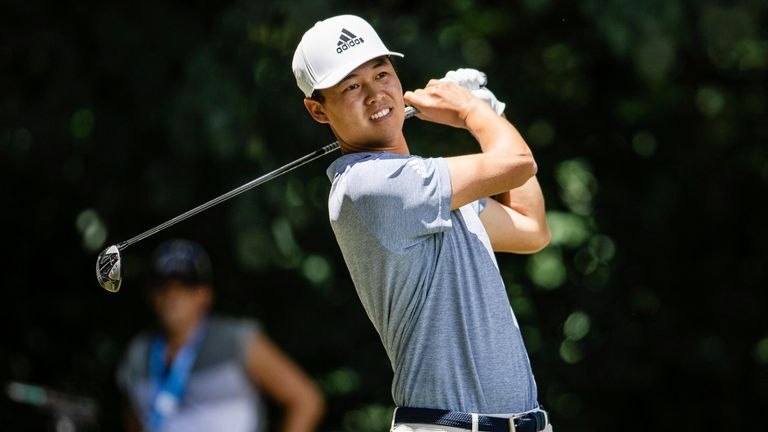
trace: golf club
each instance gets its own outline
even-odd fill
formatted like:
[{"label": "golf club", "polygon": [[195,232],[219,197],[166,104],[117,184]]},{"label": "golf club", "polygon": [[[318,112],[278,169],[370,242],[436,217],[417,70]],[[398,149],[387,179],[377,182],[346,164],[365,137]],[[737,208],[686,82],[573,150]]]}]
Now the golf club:
[{"label": "golf club", "polygon": [[[171,226],[240,194],[333,151],[339,148],[339,142],[335,141],[279,168],[278,168],[224,194],[173,218],[128,240],[109,246],[100,253],[96,261],[96,276],[99,283],[106,290],[115,293],[121,288],[122,275],[121,251],[129,246]],[[405,107],[405,119],[413,117],[418,111],[412,107]]]}]

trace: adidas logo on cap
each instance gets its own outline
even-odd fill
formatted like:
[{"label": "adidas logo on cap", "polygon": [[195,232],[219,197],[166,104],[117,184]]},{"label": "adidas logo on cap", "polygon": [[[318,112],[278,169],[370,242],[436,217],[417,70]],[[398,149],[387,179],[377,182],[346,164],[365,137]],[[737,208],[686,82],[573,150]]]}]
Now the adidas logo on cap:
[{"label": "adidas logo on cap", "polygon": [[342,31],[337,44],[336,53],[340,54],[345,51],[354,46],[364,43],[364,38],[358,37],[346,29],[342,29]]}]

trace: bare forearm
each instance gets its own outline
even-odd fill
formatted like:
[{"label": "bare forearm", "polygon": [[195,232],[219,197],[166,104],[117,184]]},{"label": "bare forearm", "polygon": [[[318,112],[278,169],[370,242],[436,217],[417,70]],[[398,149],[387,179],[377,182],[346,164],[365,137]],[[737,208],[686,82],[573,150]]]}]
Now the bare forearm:
[{"label": "bare forearm", "polygon": [[519,187],[494,196],[492,197],[501,204],[514,210],[523,215],[543,220],[545,217],[545,201],[539,184],[535,176],[529,179],[526,183]]},{"label": "bare forearm", "polygon": [[551,239],[551,233],[547,225],[543,195],[535,177],[531,177],[524,185],[494,196],[480,215],[481,220],[491,241],[494,251],[501,252],[524,253],[535,253],[548,245]]},{"label": "bare forearm", "polygon": [[264,334],[254,338],[250,346],[247,361],[247,368],[253,380],[271,397],[280,405],[283,411],[283,432],[307,432],[314,431],[324,412],[324,399],[322,393],[306,374]]},{"label": "bare forearm", "polygon": [[515,127],[504,117],[499,115],[485,103],[479,102],[467,115],[465,120],[467,128],[477,140],[481,148],[484,153],[506,153],[510,155],[532,157],[532,154],[527,144]]},{"label": "bare forearm", "polygon": [[[512,124],[504,118],[499,116],[484,103],[480,102],[478,106],[471,111],[467,117],[467,128],[475,137],[483,151],[474,155],[469,155],[471,163],[454,167],[464,173],[465,178],[457,180],[467,181],[466,190],[474,195],[478,192],[484,192],[483,196],[501,193],[520,187],[536,174],[537,169],[535,161],[528,146]],[[452,181],[456,178],[452,173]]]},{"label": "bare forearm", "polygon": [[322,398],[313,394],[312,396],[294,402],[285,407],[285,415],[283,427],[283,432],[310,432],[316,430],[318,424],[323,414],[324,410]]}]

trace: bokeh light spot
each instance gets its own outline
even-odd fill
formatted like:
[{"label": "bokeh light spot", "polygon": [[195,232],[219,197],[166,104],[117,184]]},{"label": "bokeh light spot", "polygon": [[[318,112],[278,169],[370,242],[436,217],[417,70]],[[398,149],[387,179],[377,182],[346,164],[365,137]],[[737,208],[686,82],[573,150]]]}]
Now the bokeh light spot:
[{"label": "bokeh light spot", "polygon": [[639,132],[633,136],[632,141],[632,147],[636,154],[642,157],[648,158],[654,154],[656,150],[656,139],[650,132],[644,131],[643,132]]},{"label": "bokeh light spot", "polygon": [[300,249],[296,243],[295,240],[292,228],[288,220],[284,218],[276,218],[272,225],[272,232],[278,251],[286,258],[290,258],[300,253]]},{"label": "bokeh light spot", "polygon": [[578,363],[583,360],[584,356],[583,349],[577,344],[579,343],[569,340],[564,340],[561,344],[559,349],[559,353],[560,357],[565,363],[570,364],[574,364]]},{"label": "bokeh light spot", "polygon": [[704,5],[700,14],[699,30],[701,31],[707,54],[714,65],[722,69],[758,70],[765,69],[768,65],[768,43],[759,39],[760,20],[750,7],[742,2],[735,2],[729,5],[720,5],[713,2]]},{"label": "bokeh light spot", "polygon": [[319,284],[328,280],[332,273],[332,268],[327,258],[320,255],[309,255],[304,260],[302,267],[302,271],[305,277],[314,284]]},{"label": "bokeh light spot", "polygon": [[708,117],[715,117],[721,112],[725,104],[725,100],[724,97],[720,91],[711,87],[703,87],[698,90],[696,97],[696,105],[701,113]]},{"label": "bokeh light spot", "polygon": [[590,252],[588,248],[581,248],[574,256],[573,261],[575,269],[581,273],[587,275],[595,271],[599,267],[599,262],[597,258]]},{"label": "bokeh light spot", "polygon": [[664,78],[674,61],[675,56],[674,47],[669,39],[661,36],[657,36],[643,41],[635,53],[635,61],[640,74],[652,80],[658,80]]},{"label": "bokeh light spot", "polygon": [[590,329],[590,320],[589,315],[582,311],[578,310],[573,312],[568,316],[563,325],[563,333],[568,340],[577,341],[581,339],[587,335]]},{"label": "bokeh light spot", "polygon": [[615,244],[611,238],[605,235],[599,234],[590,239],[588,249],[600,262],[607,263],[614,257],[616,249]]},{"label": "bokeh light spot", "polygon": [[107,229],[97,212],[93,209],[85,209],[78,214],[75,221],[75,225],[78,231],[81,235],[81,243],[83,248],[90,253],[100,250],[105,243],[107,238]]},{"label": "bokeh light spot", "polygon": [[299,179],[295,178],[291,178],[286,182],[284,198],[285,197],[287,204],[294,207],[298,207],[304,204],[303,196],[304,185]]},{"label": "bokeh light spot", "polygon": [[391,423],[391,419],[393,407],[387,406],[380,404],[371,404],[363,407],[363,408],[347,412],[344,416],[343,420],[344,430],[350,432],[378,432],[390,429]]},{"label": "bokeh light spot", "polygon": [[559,249],[554,247],[549,247],[528,258],[527,271],[529,276],[538,287],[546,289],[555,289],[561,286],[566,279],[566,269]]},{"label": "bokeh light spot", "polygon": [[555,135],[555,130],[553,125],[545,120],[541,119],[534,122],[528,129],[528,139],[534,146],[545,147],[549,145],[553,142]]},{"label": "bokeh light spot", "polygon": [[561,192],[560,195],[562,200],[569,208],[572,212],[582,215],[589,215],[592,211],[592,201],[598,186],[596,181],[587,162],[581,159],[562,161],[555,169],[555,177],[560,187]]},{"label": "bokeh light spot", "polygon": [[356,371],[348,367],[342,367],[331,372],[320,380],[320,385],[324,391],[326,393],[330,395],[340,395],[352,393],[360,388],[360,376]]},{"label": "bokeh light spot", "polygon": [[581,400],[577,395],[570,393],[565,393],[558,396],[554,403],[557,414],[566,418],[573,418],[579,415],[582,411],[582,404]]},{"label": "bokeh light spot", "polygon": [[553,211],[548,211],[546,216],[548,225],[552,234],[551,243],[553,245],[562,246],[572,248],[576,247],[584,243],[591,233],[591,229],[583,217],[572,213]]},{"label": "bokeh light spot", "polygon": [[457,45],[462,39],[462,34],[463,32],[461,27],[456,25],[450,25],[452,26],[447,26],[441,30],[438,36],[438,42],[441,47],[446,48],[451,48]]}]

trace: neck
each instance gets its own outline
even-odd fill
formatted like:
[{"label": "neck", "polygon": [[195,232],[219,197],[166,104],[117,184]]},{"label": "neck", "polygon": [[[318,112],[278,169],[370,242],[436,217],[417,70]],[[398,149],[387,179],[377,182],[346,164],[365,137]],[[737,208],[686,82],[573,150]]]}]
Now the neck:
[{"label": "neck", "polygon": [[410,154],[409,148],[404,136],[401,134],[398,139],[383,143],[371,143],[355,144],[349,143],[337,138],[339,142],[341,150],[343,154],[363,152],[383,152],[406,155]]},{"label": "neck", "polygon": [[172,330],[168,330],[166,333],[167,341],[167,352],[168,360],[172,360],[181,348],[192,336],[200,320],[196,320],[196,321]]}]

